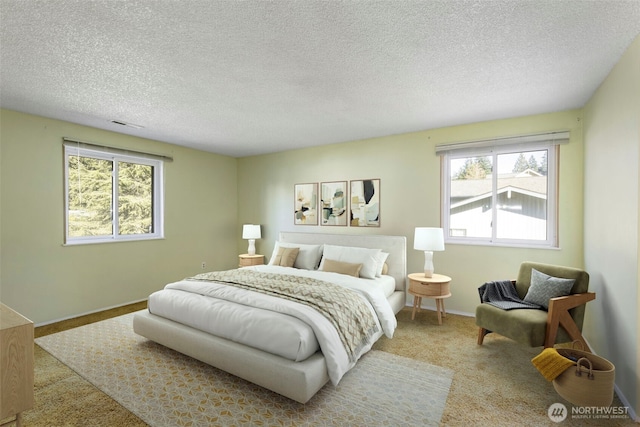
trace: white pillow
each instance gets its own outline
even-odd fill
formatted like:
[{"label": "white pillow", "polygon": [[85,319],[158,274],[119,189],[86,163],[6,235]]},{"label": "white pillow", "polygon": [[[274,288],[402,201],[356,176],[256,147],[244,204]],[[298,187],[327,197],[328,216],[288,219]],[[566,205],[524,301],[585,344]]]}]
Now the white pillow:
[{"label": "white pillow", "polygon": [[317,269],[323,252],[323,245],[313,245],[290,243],[285,243],[276,241],[271,257],[269,261],[269,265],[273,265],[278,253],[279,247],[292,248],[299,248],[299,251],[294,263],[293,267],[300,269],[313,270]]},{"label": "white pillow", "polygon": [[[372,249],[356,247],[352,247],[328,245],[324,245],[322,261],[320,265],[321,271],[325,259],[343,262],[363,265],[359,275],[364,278],[375,279],[379,264],[379,254],[382,249]],[[381,266],[379,270],[383,270]]]},{"label": "white pillow", "polygon": [[384,252],[379,252],[378,257],[377,255],[378,265],[376,271],[376,277],[381,277],[383,268],[386,261],[389,255],[388,253]]}]

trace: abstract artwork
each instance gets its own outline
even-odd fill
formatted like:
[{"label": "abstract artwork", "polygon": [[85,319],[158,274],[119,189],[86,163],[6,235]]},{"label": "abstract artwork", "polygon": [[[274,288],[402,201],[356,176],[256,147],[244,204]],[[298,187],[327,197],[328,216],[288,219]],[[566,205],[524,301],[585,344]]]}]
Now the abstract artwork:
[{"label": "abstract artwork", "polygon": [[326,226],[346,226],[348,213],[347,181],[339,181],[335,182],[325,182],[321,183],[321,225]]},{"label": "abstract artwork", "polygon": [[318,187],[317,183],[310,183],[306,184],[295,184],[294,189],[294,225],[318,225]]},{"label": "abstract artwork", "polygon": [[380,179],[368,179],[366,180],[358,180],[350,181],[350,225],[358,227],[380,227]]}]

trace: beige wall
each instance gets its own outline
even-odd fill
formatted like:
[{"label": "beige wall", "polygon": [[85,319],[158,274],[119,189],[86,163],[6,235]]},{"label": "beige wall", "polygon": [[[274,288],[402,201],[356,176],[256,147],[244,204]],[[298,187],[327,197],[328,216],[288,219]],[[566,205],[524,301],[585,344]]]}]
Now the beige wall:
[{"label": "beige wall", "polygon": [[[35,322],[44,323],[142,299],[168,282],[199,273],[203,260],[210,269],[234,268],[237,264],[237,236],[239,232],[237,221],[237,159],[63,122],[5,110],[1,110],[0,150],[1,154],[0,186],[0,299]],[[64,246],[63,158],[62,137],[71,137],[91,142],[173,156],[175,161],[165,164],[165,239],[159,240],[71,246]]]},{"label": "beige wall", "polygon": [[[263,225],[263,239],[257,241],[257,251],[269,256],[278,232],[283,230],[316,232],[403,235],[408,239],[408,272],[422,271],[424,261],[424,253],[413,250],[413,234],[415,226],[438,226],[440,222],[440,158],[434,154],[434,145],[441,143],[560,130],[571,130],[571,142],[561,147],[560,162],[560,250],[553,250],[454,245],[447,245],[445,251],[434,253],[435,271],[452,276],[452,296],[446,303],[448,310],[473,314],[478,301],[477,287],[487,281],[514,278],[522,261],[530,260],[582,267],[583,261],[582,215],[583,195],[583,153],[581,112],[576,110],[564,112],[474,124],[299,150],[239,159],[239,223],[259,223]],[[293,225],[293,188],[295,183],[364,179],[381,178],[381,226],[377,228],[360,228]],[[423,304],[433,306],[432,299]]]},{"label": "beige wall", "polygon": [[640,303],[638,290],[639,280],[639,227],[640,189],[638,169],[640,158],[640,35],[634,42],[597,91],[584,109],[585,121],[585,264],[591,275],[591,287],[597,294],[597,299],[590,306],[589,314],[586,319],[585,328],[588,340],[596,352],[612,361],[616,367],[616,382],[637,414],[640,407],[640,388],[638,342],[639,323],[638,310]]}]

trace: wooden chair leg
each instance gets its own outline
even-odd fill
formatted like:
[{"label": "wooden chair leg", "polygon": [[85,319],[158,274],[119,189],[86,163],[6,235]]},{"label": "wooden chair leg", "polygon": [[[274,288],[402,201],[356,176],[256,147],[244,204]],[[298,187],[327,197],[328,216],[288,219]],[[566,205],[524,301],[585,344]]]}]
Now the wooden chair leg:
[{"label": "wooden chair leg", "polygon": [[485,328],[479,327],[478,335],[477,339],[477,343],[478,345],[482,345],[483,344],[483,340],[486,334],[487,334],[487,330]]}]

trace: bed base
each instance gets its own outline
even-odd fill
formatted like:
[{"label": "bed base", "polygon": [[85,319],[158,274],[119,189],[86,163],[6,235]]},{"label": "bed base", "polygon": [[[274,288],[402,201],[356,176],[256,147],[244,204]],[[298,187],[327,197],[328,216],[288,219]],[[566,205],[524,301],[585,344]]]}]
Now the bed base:
[{"label": "bed base", "polygon": [[319,391],[329,380],[325,359],[320,351],[303,361],[296,362],[237,343],[229,341],[152,314],[147,310],[134,314],[133,328],[136,333],[160,344],[287,397],[301,403],[305,403]]}]

